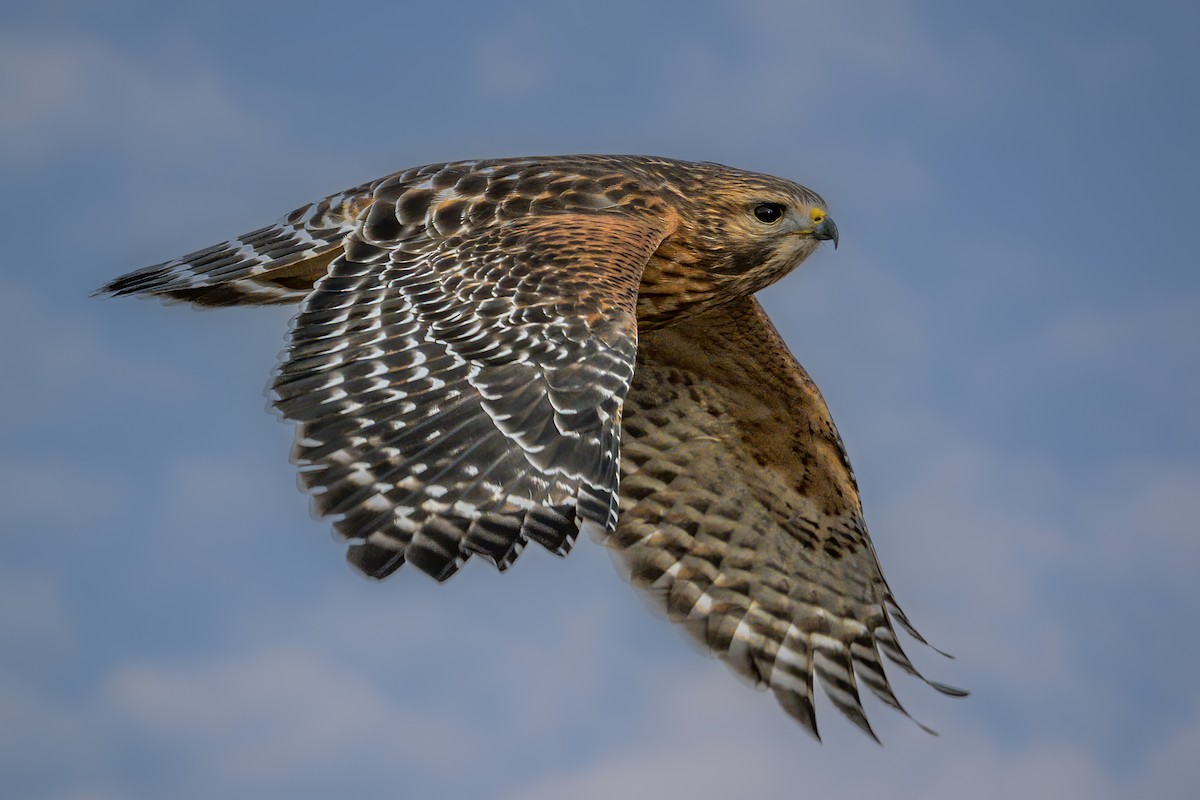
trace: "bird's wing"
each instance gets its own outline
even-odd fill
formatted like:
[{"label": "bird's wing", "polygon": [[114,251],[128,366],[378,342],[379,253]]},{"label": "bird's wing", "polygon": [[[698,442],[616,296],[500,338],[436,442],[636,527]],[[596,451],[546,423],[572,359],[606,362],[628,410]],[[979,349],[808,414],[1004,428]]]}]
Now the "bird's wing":
[{"label": "bird's wing", "polygon": [[[274,403],[283,416],[300,424],[293,456],[318,514],[332,518],[336,531],[351,543],[348,560],[367,575],[385,577],[407,560],[441,581],[474,552],[506,568],[530,538],[561,554],[567,552],[584,520],[610,530],[615,523],[622,402],[632,379],[637,346],[636,301],[642,270],[669,229],[667,218],[639,219],[611,211],[531,213],[478,230],[463,225],[439,240],[403,224],[405,208],[387,212],[378,202],[301,307],[273,385]],[[461,205],[443,212],[464,213]]]},{"label": "bird's wing", "polygon": [[[836,706],[873,738],[856,689],[859,680],[884,702],[902,711],[882,668],[880,650],[907,672],[918,674],[897,643],[893,622],[917,636],[896,605],[864,525],[856,483],[840,439],[819,391],[786,347],[755,299],[745,298],[666,328],[642,334],[633,386],[625,401],[620,522],[606,542],[634,585],[647,591],[651,601],[738,673],[771,690],[785,710],[816,735],[813,695],[814,674]],[[933,682],[932,686],[951,695],[962,692]]]}]

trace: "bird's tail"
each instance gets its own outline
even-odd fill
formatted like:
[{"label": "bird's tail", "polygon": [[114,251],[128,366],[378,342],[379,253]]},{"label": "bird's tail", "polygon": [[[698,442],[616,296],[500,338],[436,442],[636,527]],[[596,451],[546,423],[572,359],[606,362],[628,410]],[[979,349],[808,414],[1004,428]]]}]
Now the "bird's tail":
[{"label": "bird's tail", "polygon": [[222,306],[246,304],[283,304],[300,302],[311,291],[315,282],[326,274],[329,263],[342,253],[343,238],[353,230],[355,219],[372,201],[371,185],[364,185],[299,208],[274,224],[176,259],[143,268],[117,278],[99,289],[97,294],[154,296],[169,301],[181,301],[203,306]]}]

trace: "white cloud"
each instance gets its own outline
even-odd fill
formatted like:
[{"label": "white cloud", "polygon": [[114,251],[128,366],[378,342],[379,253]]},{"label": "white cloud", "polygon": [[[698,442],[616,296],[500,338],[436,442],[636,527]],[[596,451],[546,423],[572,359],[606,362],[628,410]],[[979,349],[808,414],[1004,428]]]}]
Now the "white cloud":
[{"label": "white cloud", "polygon": [[55,791],[45,796],[45,800],[128,800],[129,794],[120,788],[115,786],[99,784],[89,784],[91,785],[71,786]]},{"label": "white cloud", "polygon": [[1135,779],[1134,790],[1126,796],[1155,798],[1190,797],[1200,783],[1200,760],[1195,755],[1200,752],[1200,709],[1193,708],[1180,724],[1173,726],[1162,740],[1156,742],[1149,748],[1150,754],[1144,766]]},{"label": "white cloud", "polygon": [[[492,748],[456,709],[415,710],[398,705],[382,686],[343,666],[333,664],[308,644],[296,648],[278,647],[185,663],[128,662],[115,667],[91,694],[73,703],[56,701],[0,672],[0,753],[0,764],[27,796],[69,797],[154,797],[165,791],[171,797],[262,796],[327,796],[335,787],[369,785],[379,790],[409,782],[436,783],[439,776],[453,772],[467,752],[481,768],[496,768]],[[135,752],[172,764],[165,778],[152,769],[131,768],[127,758]]]},{"label": "white cloud", "polygon": [[[1053,797],[1106,800],[1129,796],[1185,797],[1196,776],[1194,758],[1200,715],[1191,714],[1175,728],[1158,732],[1134,763],[1116,764],[1070,740],[1035,734],[1018,745],[1002,743],[974,713],[958,714],[940,738],[927,737],[895,716],[878,718],[886,746],[878,748],[823,709],[827,743],[819,746],[775,710],[769,696],[747,692],[713,663],[697,660],[680,672],[670,664],[634,673],[626,690],[637,697],[636,713],[614,724],[578,718],[564,730],[576,736],[599,723],[604,729],[582,735],[587,749],[564,762],[537,749],[540,738],[523,735],[524,726],[461,702],[451,707],[440,701],[417,708],[399,698],[421,694],[418,685],[398,694],[371,668],[330,660],[319,643],[296,641],[184,663],[138,661],[114,668],[95,696],[78,705],[55,708],[26,688],[0,691],[7,719],[19,722],[21,740],[6,741],[5,754],[45,760],[54,753],[71,752],[70,768],[58,782],[75,787],[52,796],[150,796],[165,791],[176,797],[252,795],[328,796],[330,791],[412,793],[435,785],[443,796],[471,796],[483,788],[505,798],[711,797],[809,795],[829,798],[878,796],[927,799]],[[488,665],[505,677],[519,707],[545,692],[540,678],[569,665],[542,660],[532,673],[514,673],[502,663]],[[118,752],[146,752],[172,766],[166,783],[147,790],[140,773],[127,771]],[[560,703],[557,723],[576,715]],[[406,642],[410,661],[420,649]]]},{"label": "white cloud", "polygon": [[161,664],[125,665],[110,676],[102,692],[105,712],[135,729],[136,734],[187,753],[193,780],[214,790],[223,785],[273,789],[302,787],[311,780],[364,767],[381,767],[402,758],[407,770],[434,773],[452,768],[458,759],[456,747],[480,749],[474,733],[462,724],[459,712],[420,713],[398,707],[378,686],[302,647],[271,649],[234,658],[171,667]]},{"label": "white cloud", "polygon": [[[961,655],[960,663],[931,668],[934,678],[984,680],[986,693],[954,702],[901,678],[898,690],[917,716],[943,733],[930,738],[875,702],[869,711],[886,747],[867,742],[823,700],[819,711],[827,744],[818,746],[778,711],[769,695],[750,693],[715,663],[675,648],[639,649],[641,637],[679,640],[670,627],[646,616],[589,542],[564,563],[533,550],[513,575],[497,576],[482,567],[441,588],[410,572],[384,585],[339,582],[340,590],[288,606],[247,597],[235,648],[185,661],[143,657],[109,671],[97,696],[76,709],[18,705],[18,719],[29,720],[34,751],[59,736],[77,749],[78,778],[103,786],[126,779],[108,751],[141,740],[179,768],[170,787],[177,797],[240,793],[316,793],[332,787],[365,787],[368,793],[438,784],[450,796],[487,787],[505,797],[723,796],[801,792],[824,797],[992,798],[1054,796],[1112,800],[1147,786],[1158,797],[1184,796],[1200,714],[1185,715],[1174,728],[1150,727],[1146,746],[1113,763],[1092,742],[1088,727],[1120,727],[1120,714],[1089,709],[1100,696],[1050,595],[1056,571],[1077,576],[1080,569],[1061,532],[1041,517],[1038,504],[1002,502],[1025,493],[1025,480],[1052,493],[1056,482],[977,451],[951,448],[935,435],[932,455],[914,464],[910,479],[878,514],[894,526],[884,560],[900,598],[924,598],[916,621],[942,630],[936,639]],[[1015,741],[992,725],[985,707],[1013,703],[1023,734]],[[1147,500],[1112,499],[1115,526]],[[1075,720],[1051,726],[1034,712],[1043,704]],[[578,749],[565,761],[540,749],[570,739]],[[109,731],[112,747],[89,737],[96,730]],[[1173,492],[1186,485],[1149,479]]]},{"label": "white cloud", "polygon": [[502,797],[535,800],[554,798],[666,797],[719,798],[734,796],[807,796],[827,798],[885,797],[954,800],[965,797],[1000,800],[1017,797],[1048,797],[1108,800],[1136,796],[1187,798],[1195,785],[1194,748],[1200,717],[1193,715],[1188,722],[1147,749],[1150,755],[1129,768],[1121,767],[1071,741],[1036,735],[1021,745],[1004,745],[976,724],[967,723],[934,739],[918,733],[886,737],[884,748],[849,737],[818,746],[794,729],[788,730],[755,717],[753,704],[725,702],[726,690],[714,680],[684,678],[644,707],[643,727],[608,753],[574,769],[564,768],[509,789]]},{"label": "white cloud", "polygon": [[262,132],[239,110],[223,89],[200,69],[169,76],[143,66],[96,39],[0,32],[0,101],[7,112],[0,117],[0,165],[24,165],[53,157],[65,148],[78,148],[82,142],[117,144],[136,152],[209,149],[216,145],[256,138]]}]

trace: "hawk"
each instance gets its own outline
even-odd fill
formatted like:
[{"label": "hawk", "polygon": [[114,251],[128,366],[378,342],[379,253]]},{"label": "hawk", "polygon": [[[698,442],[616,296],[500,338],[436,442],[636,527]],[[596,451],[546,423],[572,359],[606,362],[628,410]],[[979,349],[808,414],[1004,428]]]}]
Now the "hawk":
[{"label": "hawk", "polygon": [[[274,408],[298,427],[292,457],[316,514],[331,521],[354,568],[380,580],[407,563],[443,582],[473,555],[507,570],[530,541],[565,556],[582,529],[611,549],[631,584],[736,672],[773,692],[784,710],[815,735],[814,676],[836,707],[873,739],[857,684],[904,714],[883,670],[881,652],[906,672],[921,677],[899,646],[895,624],[923,643],[894,600],[866,531],[855,478],[824,400],[753,297],[839,234],[821,196],[790,181],[713,164],[644,157],[598,155],[463,161],[402,170],[299,208],[274,225],[116,279],[100,290],[111,295],[146,295],[203,306],[300,303],[270,388]],[[962,696],[962,691],[928,680],[940,692]]]}]

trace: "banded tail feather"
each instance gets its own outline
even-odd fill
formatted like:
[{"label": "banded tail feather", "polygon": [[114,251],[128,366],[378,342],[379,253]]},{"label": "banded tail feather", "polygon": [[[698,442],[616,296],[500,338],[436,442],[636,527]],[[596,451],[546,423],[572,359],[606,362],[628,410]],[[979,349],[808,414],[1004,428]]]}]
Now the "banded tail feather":
[{"label": "banded tail feather", "polygon": [[167,301],[186,302],[201,306],[261,305],[297,303],[311,292],[316,281],[325,275],[332,261],[342,253],[344,238],[354,230],[357,217],[372,204],[371,184],[367,184],[300,207],[273,224],[180,257],[131,272],[108,283],[99,290],[99,294],[156,296]]}]

